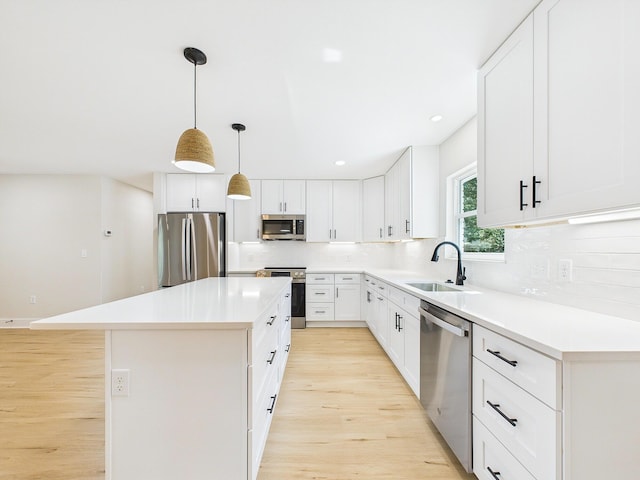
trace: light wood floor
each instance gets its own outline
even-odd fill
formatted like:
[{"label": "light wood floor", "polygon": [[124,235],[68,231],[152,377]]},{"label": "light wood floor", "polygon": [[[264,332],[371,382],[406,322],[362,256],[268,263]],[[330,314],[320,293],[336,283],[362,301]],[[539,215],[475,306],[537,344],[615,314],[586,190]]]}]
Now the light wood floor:
[{"label": "light wood floor", "polygon": [[[419,403],[367,329],[334,328],[294,330],[290,357],[258,480],[344,480],[365,479],[416,480],[420,479],[451,480],[474,478],[465,475],[425,416]],[[0,480],[104,480],[104,332],[40,332],[25,330],[2,330],[0,334]]]},{"label": "light wood floor", "polygon": [[0,480],[104,480],[104,332],[42,332],[2,329],[0,333]]},{"label": "light wood floor", "polygon": [[325,480],[382,479],[407,480],[430,479],[435,480],[476,479],[463,471],[440,436],[427,419],[420,404],[370,332],[364,328],[311,328],[293,331],[292,349],[259,474],[258,480]]}]

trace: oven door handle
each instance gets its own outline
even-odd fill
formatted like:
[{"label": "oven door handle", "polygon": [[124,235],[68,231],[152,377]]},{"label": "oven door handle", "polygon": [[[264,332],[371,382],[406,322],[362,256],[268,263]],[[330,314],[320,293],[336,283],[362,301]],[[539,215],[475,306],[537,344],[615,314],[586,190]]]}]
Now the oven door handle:
[{"label": "oven door handle", "polygon": [[432,323],[453,334],[460,337],[464,337],[468,336],[468,331],[458,326],[449,323],[443,320],[436,317],[421,307],[419,307],[418,310],[421,316]]}]

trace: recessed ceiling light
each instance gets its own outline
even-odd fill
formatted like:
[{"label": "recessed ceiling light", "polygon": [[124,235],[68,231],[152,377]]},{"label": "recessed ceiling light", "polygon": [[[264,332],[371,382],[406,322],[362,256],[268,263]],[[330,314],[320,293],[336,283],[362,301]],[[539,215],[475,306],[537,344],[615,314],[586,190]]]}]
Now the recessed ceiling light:
[{"label": "recessed ceiling light", "polygon": [[327,63],[340,63],[342,60],[342,51],[337,49],[329,48],[324,48],[322,52],[323,61]]},{"label": "recessed ceiling light", "polygon": [[434,122],[438,122],[442,120],[443,118],[443,116],[439,114],[438,114],[431,117],[430,118],[431,121]]},{"label": "recessed ceiling light", "polygon": [[336,166],[343,166],[347,163],[345,161],[341,160],[337,161],[335,163]]}]

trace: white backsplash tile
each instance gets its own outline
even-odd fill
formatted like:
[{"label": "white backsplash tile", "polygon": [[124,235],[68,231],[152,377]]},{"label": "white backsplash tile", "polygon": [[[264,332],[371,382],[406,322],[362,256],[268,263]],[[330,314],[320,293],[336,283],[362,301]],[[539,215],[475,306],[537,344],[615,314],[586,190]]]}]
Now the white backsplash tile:
[{"label": "white backsplash tile", "polygon": [[[520,229],[506,229],[506,249],[504,262],[465,261],[467,283],[542,300],[606,313],[640,321],[640,220],[590,225],[560,225]],[[432,280],[444,281],[455,278],[456,262],[441,255],[438,263],[429,261],[438,240],[430,239],[391,244],[332,244],[293,242],[273,242],[258,244],[229,244],[229,269],[259,269],[268,266],[318,266],[396,269],[412,271]],[[560,280],[558,272],[558,260],[570,260],[572,264],[572,280],[568,282]]]}]

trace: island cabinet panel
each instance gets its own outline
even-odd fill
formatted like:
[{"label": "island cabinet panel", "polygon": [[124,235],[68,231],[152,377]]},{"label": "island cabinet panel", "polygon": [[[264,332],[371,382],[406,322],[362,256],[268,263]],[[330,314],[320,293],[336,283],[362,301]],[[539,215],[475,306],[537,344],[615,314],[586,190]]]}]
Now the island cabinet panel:
[{"label": "island cabinet panel", "polygon": [[[253,323],[204,326],[195,323],[184,327],[110,330],[106,332],[105,365],[106,373],[106,480],[174,480],[181,477],[196,480],[227,479],[256,480],[291,345],[290,283],[266,305]],[[129,394],[119,395],[112,390],[111,381],[114,370],[125,371],[129,379]],[[234,279],[227,282],[233,287],[237,285],[247,292],[262,286],[256,279]]]},{"label": "island cabinet panel", "polygon": [[[137,480],[145,478],[160,480],[182,478],[198,479],[223,478],[248,479],[247,448],[247,377],[248,353],[247,330],[195,330],[187,331],[165,330],[119,330],[107,332],[108,370],[124,369],[129,371],[130,387],[129,396],[107,396],[107,427],[106,436],[111,459],[107,462],[108,480]],[[110,392],[110,374],[105,389]]]}]

